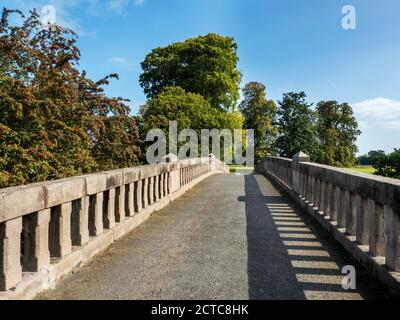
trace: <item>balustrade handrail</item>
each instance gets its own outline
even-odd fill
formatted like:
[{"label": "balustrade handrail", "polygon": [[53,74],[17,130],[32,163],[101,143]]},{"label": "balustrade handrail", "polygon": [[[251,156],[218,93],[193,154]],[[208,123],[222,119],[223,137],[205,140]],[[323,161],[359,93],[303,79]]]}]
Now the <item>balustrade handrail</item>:
[{"label": "balustrade handrail", "polygon": [[[47,280],[60,277],[68,271],[65,265],[72,264],[70,269],[82,263],[104,248],[105,243],[110,244],[146,218],[150,213],[160,209],[194,184],[213,172],[230,170],[225,164],[214,157],[175,160],[175,156],[171,158],[166,157],[166,163],[147,165],[120,169],[15,187],[0,189],[0,300],[2,297],[1,293],[16,287],[22,282],[23,271],[41,276],[41,272],[47,272],[53,262],[66,261],[64,265],[52,269],[53,275],[48,275]],[[49,284],[43,283],[38,288],[48,287]],[[82,250],[72,250],[78,247]]]},{"label": "balustrade handrail", "polygon": [[[394,272],[400,272],[400,180],[354,172],[347,169],[334,167],[310,162],[307,155],[299,153],[292,159],[268,156],[258,165],[258,170],[269,175],[283,185],[298,203],[318,218],[321,217],[320,222],[329,230],[335,230],[344,235],[343,241],[345,248],[352,248],[352,252],[359,261],[367,261],[371,256],[374,261],[364,264],[368,267],[378,262],[379,267],[377,272],[381,274],[384,269],[382,279],[400,279],[400,273],[394,278],[390,275]],[[393,280],[396,285],[400,293],[400,282]]]}]

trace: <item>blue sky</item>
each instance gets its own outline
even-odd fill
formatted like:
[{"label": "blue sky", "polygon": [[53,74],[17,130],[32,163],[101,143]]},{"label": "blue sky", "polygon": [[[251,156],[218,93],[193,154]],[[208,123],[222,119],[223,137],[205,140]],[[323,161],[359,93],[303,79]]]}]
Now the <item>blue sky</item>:
[{"label": "blue sky", "polygon": [[[139,107],[146,99],[139,85],[140,63],[151,49],[188,38],[213,32],[234,37],[239,46],[239,67],[243,75],[243,85],[249,81],[260,81],[266,85],[269,99],[279,100],[284,92],[295,91],[305,91],[310,102],[332,99],[352,104],[363,133],[358,141],[361,154],[375,148],[390,151],[400,145],[400,2],[395,0],[243,0],[17,0],[1,0],[1,5],[24,10],[34,7],[41,9],[45,5],[50,4],[56,8],[57,23],[73,28],[80,36],[79,45],[82,51],[81,68],[86,70],[91,78],[96,79],[112,72],[120,73],[120,81],[114,81],[107,90],[108,94],[131,99],[132,113],[136,113]],[[346,5],[353,5],[356,10],[356,30],[344,30],[341,25],[343,16],[342,7]]]}]

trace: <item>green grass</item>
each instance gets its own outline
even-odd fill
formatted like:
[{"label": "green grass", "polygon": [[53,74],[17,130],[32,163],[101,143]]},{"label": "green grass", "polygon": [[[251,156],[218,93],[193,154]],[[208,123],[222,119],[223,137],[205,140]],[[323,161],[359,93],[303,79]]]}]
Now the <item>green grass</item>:
[{"label": "green grass", "polygon": [[376,171],[375,170],[372,166],[356,166],[349,169],[355,171],[362,173],[368,174],[372,174]]},{"label": "green grass", "polygon": [[228,165],[228,166],[230,170],[230,172],[234,172],[233,173],[238,171],[239,170],[254,170],[254,167],[249,167],[242,165]]}]

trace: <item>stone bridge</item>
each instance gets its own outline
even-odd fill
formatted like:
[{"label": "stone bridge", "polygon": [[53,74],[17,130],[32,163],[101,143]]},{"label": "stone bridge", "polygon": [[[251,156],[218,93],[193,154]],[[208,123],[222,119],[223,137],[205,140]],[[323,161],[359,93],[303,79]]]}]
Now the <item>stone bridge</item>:
[{"label": "stone bridge", "polygon": [[[213,157],[178,161],[118,170],[0,190],[0,299],[163,299],[369,299],[399,296],[400,288],[400,181],[349,172],[345,170],[311,163],[306,155],[299,153],[292,159],[268,157],[258,166],[255,174],[229,173],[227,166]],[[356,276],[351,283],[355,288],[346,288],[343,284],[346,274],[354,268]]]}]

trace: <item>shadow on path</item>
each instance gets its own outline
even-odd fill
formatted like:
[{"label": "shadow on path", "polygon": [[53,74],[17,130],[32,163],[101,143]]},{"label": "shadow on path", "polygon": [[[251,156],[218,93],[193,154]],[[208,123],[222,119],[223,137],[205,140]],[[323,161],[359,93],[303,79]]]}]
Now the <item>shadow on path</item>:
[{"label": "shadow on path", "polygon": [[[245,175],[245,197],[239,197],[240,202],[244,200],[247,224],[248,256],[248,275],[249,299],[340,299],[385,298],[386,294],[378,284],[365,275],[364,270],[353,261],[347,253],[318,226],[309,217],[298,210],[289,199],[282,195],[263,175]],[[344,277],[341,272],[343,265],[352,265],[356,267],[357,290],[343,290],[342,281]]]}]

